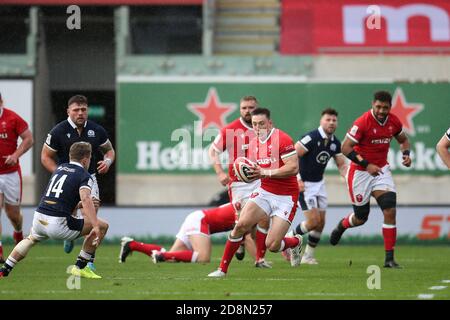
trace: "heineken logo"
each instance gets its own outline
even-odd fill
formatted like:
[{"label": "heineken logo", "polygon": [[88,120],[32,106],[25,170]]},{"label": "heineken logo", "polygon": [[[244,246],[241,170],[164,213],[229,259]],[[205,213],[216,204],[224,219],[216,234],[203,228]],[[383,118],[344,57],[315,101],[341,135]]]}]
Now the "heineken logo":
[{"label": "heineken logo", "polygon": [[220,129],[227,124],[226,117],[234,111],[238,106],[234,103],[225,103],[221,102],[217,91],[214,87],[210,87],[208,91],[206,98],[203,102],[188,103],[187,108],[196,115],[197,115],[200,121],[195,130],[196,133],[199,134],[205,129],[212,126]]},{"label": "heineken logo", "polygon": [[423,110],[424,105],[420,103],[415,103],[407,102],[404,94],[401,88],[397,88],[395,92],[392,100],[392,104],[391,113],[395,114],[403,124],[403,129],[408,135],[415,136],[416,132],[413,119],[417,114]]}]

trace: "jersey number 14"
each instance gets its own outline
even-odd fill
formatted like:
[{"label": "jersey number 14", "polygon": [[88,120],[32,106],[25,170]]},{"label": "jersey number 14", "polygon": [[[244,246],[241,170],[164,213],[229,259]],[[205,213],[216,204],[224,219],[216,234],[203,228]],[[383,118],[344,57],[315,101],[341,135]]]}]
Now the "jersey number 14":
[{"label": "jersey number 14", "polygon": [[[50,182],[50,184],[47,191],[46,196],[49,197],[51,193],[54,193],[54,197],[57,198],[59,198],[60,194],[63,193],[63,185],[67,177],[67,175],[62,175],[57,181],[58,176],[57,174],[53,176]],[[55,182],[56,180],[56,184]]]}]

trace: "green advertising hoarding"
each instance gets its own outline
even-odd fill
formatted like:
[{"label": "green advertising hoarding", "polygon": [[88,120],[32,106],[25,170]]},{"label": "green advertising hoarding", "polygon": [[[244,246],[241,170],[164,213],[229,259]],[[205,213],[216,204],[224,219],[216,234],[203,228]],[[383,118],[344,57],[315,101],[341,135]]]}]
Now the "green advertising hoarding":
[{"label": "green advertising hoarding", "polygon": [[[401,155],[396,141],[392,141],[389,161],[395,173],[434,175],[442,175],[448,172],[435,150],[436,143],[450,126],[450,83],[332,83],[306,82],[301,79],[271,78],[267,79],[245,78],[211,78],[199,79],[143,78],[121,77],[118,84],[118,137],[119,173],[128,174],[180,174],[213,173],[207,157],[207,151],[219,128],[239,117],[239,99],[247,94],[257,96],[260,105],[270,109],[275,126],[287,132],[295,141],[303,134],[318,127],[321,110],[327,107],[335,108],[339,113],[339,126],[335,135],[342,140],[355,119],[370,108],[373,93],[378,90],[389,90],[393,95],[392,111],[400,118],[410,139],[413,158],[413,168],[406,168],[401,165]],[[337,173],[332,160],[328,171]]]}]

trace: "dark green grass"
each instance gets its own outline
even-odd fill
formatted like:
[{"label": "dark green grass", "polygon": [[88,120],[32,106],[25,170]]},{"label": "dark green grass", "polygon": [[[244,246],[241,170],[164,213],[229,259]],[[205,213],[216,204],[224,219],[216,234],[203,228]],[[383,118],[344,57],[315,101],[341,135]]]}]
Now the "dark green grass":
[{"label": "dark green grass", "polygon": [[[66,282],[70,275],[66,274],[66,268],[75,261],[80,245],[76,246],[72,254],[65,254],[61,245],[38,245],[32,249],[28,257],[17,266],[8,278],[0,278],[0,299],[210,299],[256,299],[261,300],[286,299],[417,299],[419,294],[434,294],[433,299],[450,299],[450,283],[443,283],[443,280],[450,280],[450,246],[414,246],[406,245],[398,246],[396,256],[398,261],[404,268],[400,270],[383,269],[382,265],[384,258],[383,246],[320,246],[315,255],[321,264],[315,266],[303,265],[298,268],[293,268],[278,254],[269,253],[266,258],[273,262],[274,269],[256,269],[248,256],[242,261],[233,260],[226,279],[209,279],[206,275],[217,268],[223,249],[221,245],[214,245],[212,262],[208,264],[164,263],[156,265],[145,255],[136,252],[123,264],[118,264],[119,245],[105,245],[98,250],[96,263],[99,273],[104,278],[100,280],[81,279],[81,290],[68,290]],[[381,289],[367,289],[368,272],[367,268],[371,265],[381,266]],[[433,286],[448,286],[442,290],[429,290]],[[5,246],[5,252],[11,251],[11,246]]]}]

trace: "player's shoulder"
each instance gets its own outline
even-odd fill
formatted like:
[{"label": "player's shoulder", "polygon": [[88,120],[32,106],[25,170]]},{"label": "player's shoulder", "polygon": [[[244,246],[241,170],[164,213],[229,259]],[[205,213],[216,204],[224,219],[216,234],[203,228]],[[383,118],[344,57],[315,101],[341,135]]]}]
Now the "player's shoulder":
[{"label": "player's shoulder", "polygon": [[71,128],[71,126],[68,120],[66,118],[65,120],[61,121],[54,126],[52,130],[53,131],[57,131],[66,130],[67,128]]},{"label": "player's shoulder", "polygon": [[292,137],[287,133],[280,129],[276,128],[274,132],[273,133],[273,134],[277,134],[279,136],[279,140],[281,141],[284,140],[288,140],[293,141]]},{"label": "player's shoulder", "polygon": [[88,129],[97,130],[106,130],[101,125],[91,120],[87,120],[86,128]]},{"label": "player's shoulder", "polygon": [[9,119],[9,120],[16,119],[22,119],[22,117],[17,113],[11,109],[4,107],[3,108],[3,115]]},{"label": "player's shoulder", "polygon": [[239,117],[228,124],[222,128],[222,130],[231,129],[250,129],[250,127],[244,124],[240,117]]},{"label": "player's shoulder", "polygon": [[397,125],[403,126],[402,125],[401,121],[394,113],[390,112],[392,113],[389,113],[389,116],[388,121]]}]

